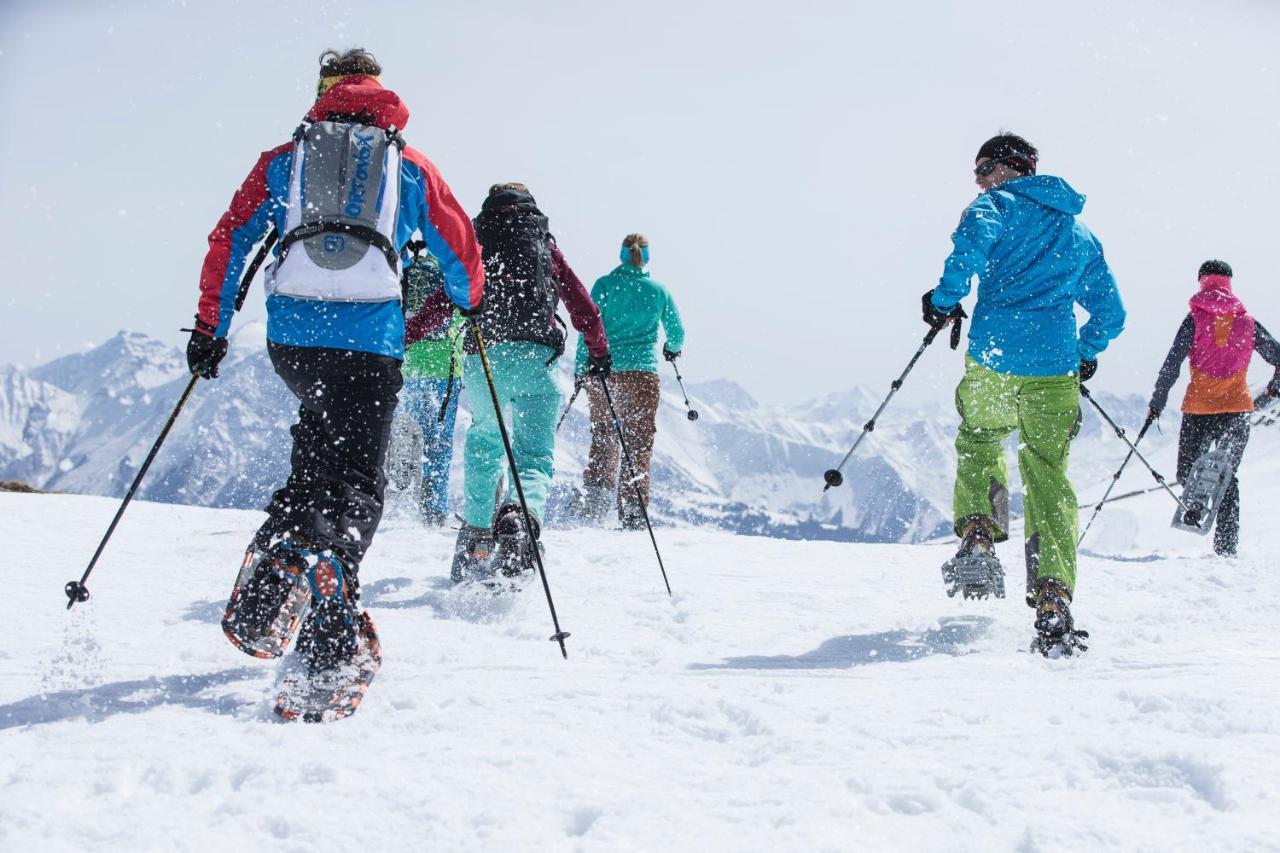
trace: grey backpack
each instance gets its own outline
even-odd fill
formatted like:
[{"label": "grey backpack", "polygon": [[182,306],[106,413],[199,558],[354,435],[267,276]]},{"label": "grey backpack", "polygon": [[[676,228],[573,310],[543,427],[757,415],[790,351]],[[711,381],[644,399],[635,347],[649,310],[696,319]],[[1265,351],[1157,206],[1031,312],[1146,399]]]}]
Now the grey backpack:
[{"label": "grey backpack", "polygon": [[268,281],[269,293],[305,298],[341,301],[383,301],[400,298],[401,259],[395,239],[399,201],[400,152],[405,144],[394,127],[387,130],[357,121],[328,120],[306,123],[296,130],[284,235]]}]

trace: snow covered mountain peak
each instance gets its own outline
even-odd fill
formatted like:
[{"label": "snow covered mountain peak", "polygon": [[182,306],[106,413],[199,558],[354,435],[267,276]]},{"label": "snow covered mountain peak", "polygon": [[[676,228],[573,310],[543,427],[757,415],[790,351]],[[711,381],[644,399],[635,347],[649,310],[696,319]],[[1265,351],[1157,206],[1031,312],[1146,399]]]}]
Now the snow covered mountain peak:
[{"label": "snow covered mountain peak", "polygon": [[[688,385],[691,403],[703,416],[690,423],[678,388],[665,369],[653,472],[653,516],[666,523],[691,524],[777,537],[892,542],[918,541],[949,532],[956,413],[948,404],[891,407],[845,468],[845,486],[824,493],[821,473],[837,463],[884,396],[859,387],[795,406],[762,405],[736,381],[718,380]],[[182,352],[144,335],[123,331],[100,346],[29,370],[0,366],[0,479],[19,479],[41,488],[77,493],[122,495],[189,379]],[[139,493],[158,502],[259,509],[288,474],[289,430],[298,406],[269,365],[263,323],[247,323],[236,331],[218,380],[199,383]],[[581,399],[560,430],[548,524],[567,524],[565,511],[586,461],[590,431]],[[1072,455],[1073,474],[1082,485],[1104,480],[1123,454],[1123,445],[1089,413]],[[1141,399],[1098,396],[1120,423],[1137,423],[1145,406]],[[1171,442],[1176,429],[1146,439],[1152,452]],[[465,429],[473,389],[464,392],[458,435]],[[461,453],[455,453],[454,495],[462,486]],[[571,384],[565,365],[564,388]]]},{"label": "snow covered mountain peak", "polygon": [[81,395],[104,391],[113,396],[137,389],[152,389],[171,381],[185,370],[185,360],[178,350],[142,333],[122,330],[106,342],[85,352],[62,357],[26,372],[31,378],[53,385],[72,394]]}]

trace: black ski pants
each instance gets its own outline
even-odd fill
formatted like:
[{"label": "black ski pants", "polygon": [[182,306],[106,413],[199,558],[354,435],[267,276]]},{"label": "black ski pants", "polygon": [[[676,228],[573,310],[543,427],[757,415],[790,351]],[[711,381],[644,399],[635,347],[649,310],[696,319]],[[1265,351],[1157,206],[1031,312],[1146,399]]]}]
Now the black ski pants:
[{"label": "black ski pants", "polygon": [[266,508],[269,518],[258,533],[260,545],[277,536],[293,536],[316,550],[333,549],[350,570],[352,578],[380,523],[387,480],[384,471],[394,410],[402,383],[401,361],[390,357],[341,349],[286,346],[269,342],[268,349],[275,370],[300,403],[298,422],[290,429],[293,439],[290,476]]},{"label": "black ski pants", "polygon": [[1233,554],[1237,551],[1239,536],[1239,494],[1238,479],[1235,475],[1250,437],[1251,413],[1224,413],[1207,415],[1183,414],[1178,449],[1177,478],[1184,483],[1196,460],[1213,446],[1218,446],[1227,452],[1232,468],[1232,477],[1217,516],[1214,534],[1214,547],[1216,552]]}]

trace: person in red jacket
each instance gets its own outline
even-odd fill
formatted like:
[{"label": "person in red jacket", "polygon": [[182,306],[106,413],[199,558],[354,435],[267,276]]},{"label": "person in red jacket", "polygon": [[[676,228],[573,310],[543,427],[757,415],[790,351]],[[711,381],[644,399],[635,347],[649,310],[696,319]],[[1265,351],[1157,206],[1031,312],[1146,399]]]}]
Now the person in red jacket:
[{"label": "person in red jacket", "polygon": [[368,616],[357,611],[357,571],[381,519],[385,486],[384,463],[399,389],[405,330],[400,281],[410,237],[419,231],[441,266],[448,300],[464,311],[475,309],[483,296],[483,265],[470,220],[431,161],[402,140],[409,113],[401,99],[378,81],[382,69],[372,55],[360,49],[322,54],[317,99],[290,141],[263,153],[212,232],[200,280],[199,309],[187,351],[191,373],[213,379],[224,354],[240,276],[252,247],[273,227],[281,237],[266,273],[268,350],[274,369],[299,402],[298,422],[292,427],[292,472],[266,508],[268,516],[248,549],[222,628],[230,640],[247,653],[266,658],[283,654],[305,610],[299,644],[314,671],[341,666],[356,654]]}]

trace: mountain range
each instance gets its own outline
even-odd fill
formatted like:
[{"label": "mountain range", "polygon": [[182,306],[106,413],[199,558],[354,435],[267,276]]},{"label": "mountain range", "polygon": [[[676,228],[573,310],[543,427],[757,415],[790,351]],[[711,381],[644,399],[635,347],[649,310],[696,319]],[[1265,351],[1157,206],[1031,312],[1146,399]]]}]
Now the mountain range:
[{"label": "mountain range", "polygon": [[[884,395],[859,387],[786,408],[761,404],[736,382],[720,380],[687,386],[700,419],[690,422],[677,387],[665,381],[653,465],[653,517],[663,523],[692,524],[772,537],[882,542],[917,542],[948,533],[957,415],[949,404],[890,406],[846,467],[844,486],[824,492],[822,472],[838,463]],[[182,352],[142,334],[124,331],[97,347],[32,368],[0,366],[0,479],[24,481],[47,491],[123,496],[189,379]],[[262,324],[247,324],[234,334],[218,380],[199,383],[137,494],[152,501],[219,507],[260,508],[287,474],[291,426],[297,405],[270,367]],[[565,512],[586,461],[589,433],[585,401],[580,398],[566,419],[556,449],[556,482],[547,509],[547,524],[568,524]],[[1092,496],[1124,455],[1124,445],[1089,411],[1073,447],[1072,478]],[[1142,398],[1096,395],[1120,424],[1139,424],[1145,407]],[[409,420],[399,417],[389,468],[412,469]],[[1171,444],[1177,423],[1145,439],[1152,452]],[[456,498],[461,489],[461,451],[455,452],[453,486]],[[457,445],[469,419],[464,390]],[[572,381],[565,364],[560,378],[567,397]],[[393,493],[388,504],[408,503]],[[1014,513],[1021,508],[1015,484]]]}]

